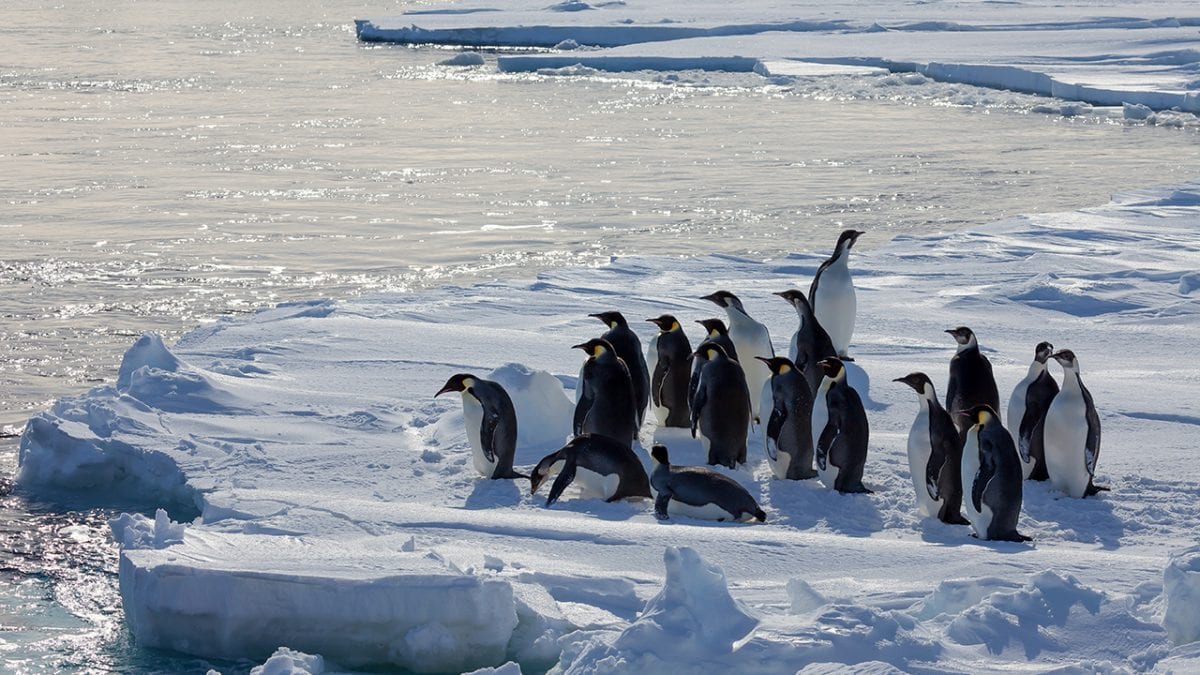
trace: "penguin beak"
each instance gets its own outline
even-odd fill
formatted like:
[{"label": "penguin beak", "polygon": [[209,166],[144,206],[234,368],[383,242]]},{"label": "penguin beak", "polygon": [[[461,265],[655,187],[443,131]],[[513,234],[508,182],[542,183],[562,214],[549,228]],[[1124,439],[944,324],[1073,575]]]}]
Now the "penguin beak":
[{"label": "penguin beak", "polygon": [[453,383],[448,382],[445,386],[438,391],[434,396],[435,398],[445,393],[456,391],[453,387]]},{"label": "penguin beak", "polygon": [[710,301],[720,306],[723,306],[715,292],[714,293],[706,296],[702,296],[698,299]]},{"label": "penguin beak", "polygon": [[588,347],[586,343],[582,343],[580,344],[573,345],[572,344],[571,349],[580,349],[586,351],[588,351]]},{"label": "penguin beak", "polygon": [[946,329],[944,332],[951,335],[955,336],[958,334],[957,333],[956,329]]},{"label": "penguin beak", "polygon": [[769,366],[771,362],[772,361],[768,358],[759,356],[755,356],[754,358],[760,361]]}]

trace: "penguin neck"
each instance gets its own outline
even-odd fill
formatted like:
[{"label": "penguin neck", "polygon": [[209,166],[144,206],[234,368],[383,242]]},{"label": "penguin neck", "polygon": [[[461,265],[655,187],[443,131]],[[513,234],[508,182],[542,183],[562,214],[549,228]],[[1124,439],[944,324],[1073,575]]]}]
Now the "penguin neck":
[{"label": "penguin neck", "polygon": [[922,392],[918,394],[920,406],[925,407],[933,408],[940,405],[936,397],[932,384],[927,383],[924,387]]},{"label": "penguin neck", "polygon": [[967,343],[959,345],[956,353],[959,354],[972,350],[978,351],[978,344],[976,336],[971,335]]},{"label": "penguin neck", "polygon": [[843,243],[837,247],[827,262],[828,262],[827,268],[839,268],[843,270],[848,270],[849,247]]},{"label": "penguin neck", "polygon": [[1040,374],[1046,370],[1046,364],[1043,362],[1036,359],[1030,363],[1027,373],[1026,380],[1030,382],[1034,381]]},{"label": "penguin neck", "polygon": [[730,321],[730,328],[732,329],[734,325],[745,325],[755,323],[753,319],[740,306],[732,304],[724,308]]},{"label": "penguin neck", "polygon": [[1064,375],[1062,388],[1065,391],[1079,392],[1082,387],[1079,371],[1077,366],[1064,367]]}]

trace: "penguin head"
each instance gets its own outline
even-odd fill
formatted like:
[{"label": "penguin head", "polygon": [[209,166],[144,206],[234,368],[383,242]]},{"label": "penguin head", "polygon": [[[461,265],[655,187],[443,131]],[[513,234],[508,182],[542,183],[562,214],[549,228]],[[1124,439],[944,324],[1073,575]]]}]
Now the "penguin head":
[{"label": "penguin head", "polygon": [[1054,348],[1052,344],[1048,342],[1040,342],[1035,349],[1035,360],[1039,363],[1045,364],[1052,356],[1054,351]]},{"label": "penguin head", "polygon": [[754,358],[761,361],[769,367],[773,375],[777,375],[784,374],[795,369],[795,364],[789,359],[785,357],[776,357],[766,358],[768,357],[755,356]]},{"label": "penguin head", "polygon": [[727,335],[728,330],[723,321],[717,318],[712,318],[708,319],[698,320],[696,322],[704,327],[706,331],[706,337],[710,338],[720,336]]},{"label": "penguin head", "polygon": [[553,474],[553,466],[560,458],[557,452],[543,458],[530,473],[530,481],[531,485],[530,494],[535,494],[541,484]]},{"label": "penguin head", "polygon": [[721,307],[727,309],[732,308],[745,313],[742,303],[738,297],[732,293],[724,290],[719,290],[709,295],[699,299],[708,300]]},{"label": "penguin head", "polygon": [[662,332],[670,332],[681,329],[677,319],[672,315],[668,314],[664,314],[656,318],[647,319],[647,321],[655,324]]},{"label": "penguin head", "polygon": [[840,252],[848,251],[865,232],[852,229],[846,229],[840,234],[835,249]]},{"label": "penguin head", "polygon": [[773,293],[787,301],[799,311],[802,307],[807,309],[811,314],[811,305],[805,293],[796,289],[789,289],[784,291]]},{"label": "penguin head", "polygon": [[845,375],[845,370],[843,362],[839,359],[835,357],[829,357],[817,362],[822,369],[824,375],[834,380],[844,379]]},{"label": "penguin head", "polygon": [[477,378],[469,374],[461,373],[456,374],[449,378],[445,385],[434,395],[436,397],[449,392],[463,392],[469,389],[474,383]]},{"label": "penguin head", "polygon": [[659,444],[652,445],[651,454],[651,459],[655,465],[660,465],[658,464],[669,466],[669,458],[668,451],[665,445]]},{"label": "penguin head", "polygon": [[1064,369],[1073,370],[1078,368],[1078,362],[1074,352],[1068,349],[1063,349],[1052,354],[1052,356]]},{"label": "penguin head", "polygon": [[947,329],[945,332],[953,336],[960,348],[968,348],[977,344],[977,340],[972,330],[964,325],[953,329]]},{"label": "penguin head", "polygon": [[593,313],[587,316],[597,318],[606,324],[611,330],[619,327],[625,327],[628,325],[626,320],[620,312],[614,311],[605,311],[607,312]]},{"label": "penguin head", "polygon": [[692,356],[699,357],[709,360],[713,360],[719,357],[728,357],[728,353],[722,345],[711,340],[707,340],[698,346]]},{"label": "penguin head", "polygon": [[594,338],[584,343],[573,345],[571,349],[581,349],[591,357],[598,357],[607,352],[612,352],[613,348],[609,342],[600,338]]},{"label": "penguin head", "polygon": [[918,395],[933,395],[933,385],[929,377],[924,372],[913,372],[901,378],[897,378],[892,381],[904,383],[915,390]]},{"label": "penguin head", "polygon": [[993,420],[998,418],[996,411],[989,404],[979,404],[969,409],[961,411],[958,413],[971,419],[973,425],[985,425]]}]

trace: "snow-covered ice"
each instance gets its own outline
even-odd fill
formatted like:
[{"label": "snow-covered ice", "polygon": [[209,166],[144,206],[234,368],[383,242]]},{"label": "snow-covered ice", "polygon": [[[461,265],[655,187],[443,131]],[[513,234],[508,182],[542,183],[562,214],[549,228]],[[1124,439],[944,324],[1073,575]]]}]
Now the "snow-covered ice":
[{"label": "snow-covered ice", "polygon": [[[772,292],[806,286],[831,243],[775,259],[620,257],[603,266],[555,269],[524,282],[496,282],[334,302],[303,301],[199,327],[170,346],[148,335],[130,347],[117,382],[57,402],[29,422],[21,442],[19,481],[31,493],[52,497],[66,491],[102,503],[166,509],[158,517],[122,516],[112,523],[121,553],[120,582],[127,620],[140,645],[265,662],[282,646],[345,668],[384,665],[428,672],[486,667],[597,673],[619,660],[645,669],[721,668],[735,672],[823,672],[848,663],[861,672],[1172,669],[1183,672],[1198,665],[1195,552],[1200,482],[1194,446],[1197,336],[1200,184],[1118,194],[1109,204],[1076,212],[1030,215],[950,234],[901,237],[855,254],[859,307],[851,383],[862,394],[872,428],[865,478],[874,495],[840,495],[815,483],[773,480],[756,430],[746,468],[724,472],[748,488],[770,517],[757,526],[654,519],[648,499],[606,503],[574,495],[546,509],[524,481],[482,480],[472,468],[460,403],[432,396],[454,372],[472,372],[504,383],[512,394],[522,428],[514,465],[525,470],[566,439],[581,343],[601,327],[587,314],[614,308],[633,318],[672,313],[686,326],[716,313],[700,295],[723,287],[737,293],[783,349],[794,328],[795,313]],[[1044,483],[1026,483],[1020,527],[1033,543],[977,542],[966,530],[915,514],[904,439],[912,420],[911,391],[891,379],[923,369],[942,391],[954,345],[942,330],[968,324],[983,336],[1003,397],[1024,376],[1032,346],[1043,339],[1081,355],[1106,434],[1096,478],[1113,491],[1083,500],[1065,498]],[[665,443],[679,463],[703,463],[700,445],[683,430],[658,430],[648,421],[639,444]],[[630,321],[646,340],[654,327]]]}]

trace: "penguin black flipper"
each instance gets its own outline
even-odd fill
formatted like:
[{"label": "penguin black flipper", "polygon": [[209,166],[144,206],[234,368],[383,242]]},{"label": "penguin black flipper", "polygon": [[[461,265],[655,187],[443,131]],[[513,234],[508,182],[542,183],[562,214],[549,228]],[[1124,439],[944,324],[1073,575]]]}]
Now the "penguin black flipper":
[{"label": "penguin black flipper", "polygon": [[938,444],[931,444],[931,453],[928,461],[926,465],[926,489],[931,499],[936,500],[941,500],[941,495],[940,486],[942,473],[946,463],[946,454],[944,449]]},{"label": "penguin black flipper", "polygon": [[766,433],[767,441],[766,446],[767,452],[773,462],[778,460],[778,454],[779,440],[785,423],[788,417],[786,402],[781,396],[774,399],[774,406],[769,419]]},{"label": "penguin black flipper", "polygon": [[836,421],[831,417],[827,422],[818,439],[817,445],[814,449],[814,456],[817,463],[822,471],[826,470],[829,459],[830,452],[838,436],[838,430]]},{"label": "penguin black flipper", "polygon": [[937,494],[934,498],[943,501],[937,517],[942,521],[949,524],[970,525],[970,522],[961,515],[962,498],[961,471],[961,459],[962,450],[961,439],[951,418],[940,406],[934,405],[930,418],[932,455],[940,455],[942,464],[937,478]]},{"label": "penguin black flipper", "polygon": [[1087,434],[1085,448],[1085,463],[1089,476],[1094,476],[1095,468],[1098,459],[1101,437],[1100,421],[1091,395],[1088,389],[1080,381],[1080,388],[1082,392],[1086,408],[1085,416],[1087,424]]},{"label": "penguin black flipper", "polygon": [[573,422],[573,430],[575,435],[581,435],[588,414],[594,403],[594,393],[587,383],[591,378],[591,372],[596,367],[591,359],[585,362],[580,374],[581,380],[579,399],[575,408]]},{"label": "penguin black flipper", "polygon": [[654,514],[657,520],[665,520],[669,519],[668,506],[672,497],[672,493],[666,489],[659,489],[654,505]]},{"label": "penguin black flipper", "polygon": [[666,376],[672,366],[669,355],[660,352],[657,356],[655,369],[652,374],[651,387],[651,400],[654,406],[665,406],[663,399],[663,391],[666,380]]},{"label": "penguin black flipper", "polygon": [[703,409],[707,402],[707,393],[705,387],[698,387],[691,402],[691,429],[692,437],[696,438],[697,430]]},{"label": "penguin black flipper", "polygon": [[1029,476],[1029,480],[1040,481],[1045,481],[1049,480],[1049,475],[1046,467],[1044,437],[1044,431],[1045,415],[1042,415],[1034,427],[1030,437],[1029,453],[1035,462],[1035,464]]},{"label": "penguin black flipper", "polygon": [[577,468],[577,460],[576,453],[566,453],[563,467],[552,486],[545,505],[549,506],[559,499],[562,493],[573,481],[575,477]]},{"label": "penguin black flipper", "polygon": [[973,481],[971,497],[975,511],[982,512],[983,496],[988,486],[996,474],[996,467],[992,459],[992,451],[987,449],[988,441],[980,435],[979,441],[979,469]]},{"label": "penguin black flipper", "polygon": [[[1052,401],[1060,389],[1048,372],[1044,372],[1026,389],[1024,414],[1021,420],[1009,420],[1009,424],[1018,424],[1018,437],[1020,441],[1018,448],[1022,461],[1026,462],[1035,461],[1035,473],[1040,465],[1044,473],[1044,451],[1041,444],[1041,424]],[[1037,455],[1037,450],[1042,450],[1041,456]]]}]

